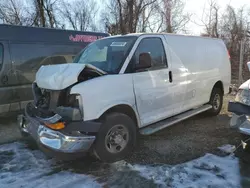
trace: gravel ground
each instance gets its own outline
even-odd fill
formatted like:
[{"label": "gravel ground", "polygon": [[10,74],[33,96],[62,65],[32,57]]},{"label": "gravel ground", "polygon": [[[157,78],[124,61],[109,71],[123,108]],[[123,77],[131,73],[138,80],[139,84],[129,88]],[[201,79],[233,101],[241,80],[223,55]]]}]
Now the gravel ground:
[{"label": "gravel ground", "polygon": [[16,121],[16,117],[14,116],[15,117],[11,117],[5,118],[7,117],[1,117],[0,120],[0,144],[12,142],[21,139],[21,136],[19,131],[17,127]]},{"label": "gravel ground", "polygon": [[[229,100],[235,98],[232,96],[225,96],[223,109],[220,115],[216,117],[208,117],[204,114],[199,115],[175,125],[150,136],[141,136],[137,147],[127,161],[133,163],[139,163],[143,164],[154,163],[176,164],[185,162],[196,158],[202,156],[206,153],[213,153],[217,151],[216,148],[226,144],[237,145],[240,143],[239,134],[229,128],[229,123],[230,115],[227,111],[227,104]],[[21,138],[16,124],[16,118],[12,117],[13,118],[1,118],[0,127],[0,144],[17,140]]]},{"label": "gravel ground", "polygon": [[159,163],[176,164],[185,162],[196,158],[202,156],[206,153],[216,153],[217,149],[216,148],[222,145],[229,144],[238,146],[240,142],[240,135],[234,131],[229,128],[230,115],[227,111],[227,107],[228,101],[233,99],[235,96],[225,96],[223,108],[220,115],[213,117],[209,117],[204,113],[182,122],[171,127],[165,129],[153,135],[145,137],[141,137],[138,147],[130,158],[129,160],[130,162],[153,163]]}]

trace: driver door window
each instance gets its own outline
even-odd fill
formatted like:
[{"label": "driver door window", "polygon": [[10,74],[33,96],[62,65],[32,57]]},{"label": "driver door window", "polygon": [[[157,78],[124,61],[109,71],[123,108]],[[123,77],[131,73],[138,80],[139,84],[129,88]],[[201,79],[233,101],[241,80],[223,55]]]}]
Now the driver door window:
[{"label": "driver door window", "polygon": [[132,64],[134,64],[134,65],[139,63],[139,55],[142,53],[148,53],[151,55],[152,61],[152,67],[150,70],[160,69],[163,68],[167,68],[167,63],[165,51],[163,45],[163,44],[160,38],[144,38],[146,39],[142,39],[142,40],[138,46],[133,57],[132,58]]}]

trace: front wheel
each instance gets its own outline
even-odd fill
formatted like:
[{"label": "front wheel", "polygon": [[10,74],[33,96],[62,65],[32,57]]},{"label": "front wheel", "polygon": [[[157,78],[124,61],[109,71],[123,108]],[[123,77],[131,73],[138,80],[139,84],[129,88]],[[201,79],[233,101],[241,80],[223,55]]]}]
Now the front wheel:
[{"label": "front wheel", "polygon": [[215,116],[219,114],[221,110],[223,103],[223,93],[221,89],[216,87],[214,88],[213,88],[210,99],[209,104],[213,105],[212,106],[212,107],[213,108],[208,111],[209,115]]},{"label": "front wheel", "polygon": [[94,148],[93,148],[95,156],[99,159],[106,162],[114,162],[122,159],[126,157],[132,150],[135,145],[136,141],[136,125],[134,121],[128,116],[124,114],[120,113],[113,113],[109,114],[104,118],[103,125],[101,126],[94,144]]}]

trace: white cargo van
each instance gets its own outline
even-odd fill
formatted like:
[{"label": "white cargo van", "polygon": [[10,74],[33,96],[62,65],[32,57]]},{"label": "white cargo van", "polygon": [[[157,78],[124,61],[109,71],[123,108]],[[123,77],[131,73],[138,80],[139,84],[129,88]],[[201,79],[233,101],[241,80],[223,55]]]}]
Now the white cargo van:
[{"label": "white cargo van", "polygon": [[195,115],[205,111],[213,115],[219,114],[223,101],[223,95],[229,92],[229,86],[231,78],[231,72],[229,56],[226,47],[222,40],[200,37],[163,34],[128,34],[130,35],[114,36],[99,40],[86,47],[75,59],[73,64],[67,64],[44,66],[40,68],[36,75],[36,81],[33,85],[34,102],[27,105],[24,117],[18,118],[22,133],[29,134],[42,146],[55,152],[72,153],[91,151],[100,159],[104,161],[114,161],[124,158],[132,149],[136,142],[137,133],[148,135]]}]

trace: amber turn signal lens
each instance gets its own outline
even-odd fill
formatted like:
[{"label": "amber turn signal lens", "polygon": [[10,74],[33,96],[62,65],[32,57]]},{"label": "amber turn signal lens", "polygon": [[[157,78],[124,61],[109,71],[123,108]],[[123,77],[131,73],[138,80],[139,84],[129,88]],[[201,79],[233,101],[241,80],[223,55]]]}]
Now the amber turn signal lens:
[{"label": "amber turn signal lens", "polygon": [[64,122],[57,122],[59,123],[51,124],[45,124],[46,126],[50,128],[55,130],[59,130],[65,128],[65,126]]}]

